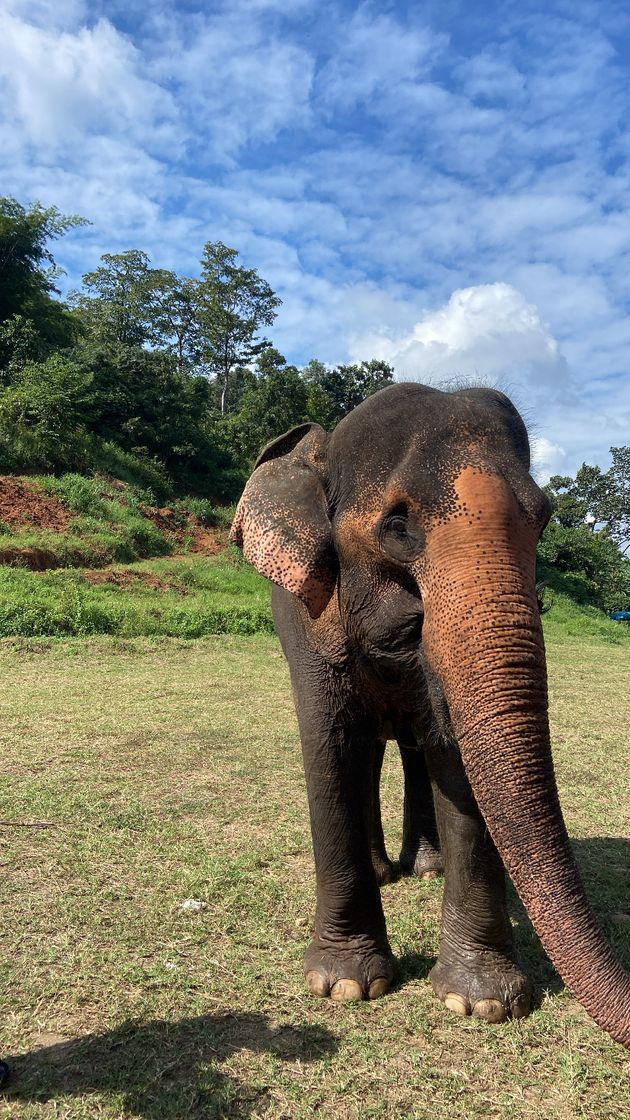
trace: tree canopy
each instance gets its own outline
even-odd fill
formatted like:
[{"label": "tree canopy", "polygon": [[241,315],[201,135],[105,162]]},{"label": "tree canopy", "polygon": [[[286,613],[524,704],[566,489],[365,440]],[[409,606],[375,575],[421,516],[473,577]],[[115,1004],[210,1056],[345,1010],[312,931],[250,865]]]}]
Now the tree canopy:
[{"label": "tree canopy", "polygon": [[83,220],[37,204],[27,210],[12,198],[0,202],[0,468],[14,470],[100,469],[114,446],[138,461],[139,474],[146,475],[145,464],[158,463],[167,471],[175,491],[184,489],[218,498],[236,498],[261,447],[291,425],[310,419],[330,428],[358,402],[393,379],[393,369],[378,361],[331,368],[314,359],[304,370],[289,364],[263,333],[273,324],[281,301],[264,278],[241,261],[238,251],[219,241],[207,241],[202,250],[198,276],[180,276],[172,270],[155,267],[141,248],[105,254],[65,303],[53,284],[58,272],[48,243],[81,224]]},{"label": "tree canopy", "polygon": [[561,574],[564,584],[576,596],[610,610],[630,608],[630,561],[626,555],[630,546],[630,447],[610,447],[612,464],[608,471],[583,463],[574,477],[553,475],[545,489],[552,503],[552,517],[539,547],[539,559],[543,568]]}]

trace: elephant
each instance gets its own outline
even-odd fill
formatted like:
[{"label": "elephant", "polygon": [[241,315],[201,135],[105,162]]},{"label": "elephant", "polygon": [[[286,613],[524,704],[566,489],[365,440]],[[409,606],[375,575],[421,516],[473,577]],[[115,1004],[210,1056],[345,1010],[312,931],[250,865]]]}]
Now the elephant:
[{"label": "elephant", "polygon": [[380,779],[386,743],[383,739],[378,741],[372,753],[371,766],[370,848],[373,868],[380,886],[394,881],[398,875],[414,875],[421,879],[437,878],[443,872],[444,866],[438,833],[434,802],[424,754],[414,743],[408,745],[398,742],[404,777],[403,833],[401,849],[397,865],[387,855],[382,824],[380,802]]},{"label": "elephant", "polygon": [[542,943],[565,982],[597,1023],[621,1044],[630,1045],[630,979],[603,938],[586,897],[561,813],[551,754],[545,652],[535,578],[536,543],[551,514],[549,500],[530,475],[530,450],[526,426],[512,402],[498,390],[478,387],[447,390],[400,381],[365,399],[328,434],[316,423],[301,424],[271,442],[260,455],[237,507],[231,537],[249,561],[273,583],[271,609],[289,668],[303,751],[316,874],[315,930],[303,964],[311,994],[336,1000],[375,999],[391,988],[394,966],[373,859],[373,802],[383,741],[394,738],[418,763],[409,781],[416,786],[421,847],[436,851],[429,810],[423,826],[422,806],[434,805],[444,870],[444,889],[438,957],[429,977],[435,994],[451,1011],[495,1022],[527,1015],[532,988],[516,956],[506,902],[505,869],[509,873]]}]

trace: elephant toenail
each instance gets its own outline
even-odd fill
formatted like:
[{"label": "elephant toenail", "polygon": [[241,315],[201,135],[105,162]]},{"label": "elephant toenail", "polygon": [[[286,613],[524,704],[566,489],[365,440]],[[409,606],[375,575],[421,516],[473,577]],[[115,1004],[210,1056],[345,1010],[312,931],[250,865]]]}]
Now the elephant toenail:
[{"label": "elephant toenail", "polygon": [[307,972],[306,978],[311,994],[322,998],[328,996],[329,992],[328,982],[322,974],[314,970]]},{"label": "elephant toenail", "polygon": [[389,990],[390,982],[386,977],[380,977],[371,982],[369,987],[368,996],[369,999],[376,999],[382,996]]},{"label": "elephant toenail", "polygon": [[333,986],[330,993],[332,999],[336,1001],[357,1001],[363,999],[363,994],[361,986],[357,981],[350,979],[344,978],[337,981]]},{"label": "elephant toenail", "polygon": [[505,1007],[501,1001],[489,998],[480,1000],[475,1003],[472,1013],[475,1017],[484,1019],[491,1023],[499,1023],[505,1021],[507,1017],[507,1012]]},{"label": "elephant toenail", "polygon": [[437,879],[440,873],[435,870],[428,870],[421,873],[420,878],[422,880],[430,880]]},{"label": "elephant toenail", "polygon": [[448,993],[444,999],[445,1006],[460,1016],[466,1016],[470,1015],[470,1006],[467,1000],[455,993]]},{"label": "elephant toenail", "polygon": [[531,1004],[531,997],[529,992],[523,992],[512,1001],[511,1008],[512,1017],[515,1019],[526,1017],[529,1013]]}]

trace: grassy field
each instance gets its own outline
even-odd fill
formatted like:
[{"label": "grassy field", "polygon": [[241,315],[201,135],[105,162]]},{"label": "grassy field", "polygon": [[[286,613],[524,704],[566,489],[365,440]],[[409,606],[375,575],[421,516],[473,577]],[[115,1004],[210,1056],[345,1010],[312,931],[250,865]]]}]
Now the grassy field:
[{"label": "grassy field", "polygon": [[[107,638],[6,640],[0,643],[2,771],[0,817],[2,885],[2,1053],[14,1062],[14,1081],[0,1104],[2,1120],[241,1117],[428,1118],[508,1117],[619,1120],[630,1097],[627,1055],[590,1021],[548,964],[515,897],[511,899],[517,939],[536,985],[537,1008],[528,1020],[496,1026],[453,1017],[433,998],[427,978],[435,954],[441,883],[403,880],[383,890],[391,940],[400,962],[398,985],[389,996],[373,1003],[341,1005],[308,997],[301,974],[301,955],[308,941],[313,909],[312,859],[298,740],[285,663],[273,636],[189,640]],[[625,751],[630,714],[629,645],[557,637],[548,629],[554,743],[563,804],[589,892],[615,950],[629,963],[627,815],[629,785]],[[384,808],[390,852],[397,854],[401,821],[401,772],[393,748],[386,754]],[[199,911],[180,908],[187,898],[204,903]]]}]

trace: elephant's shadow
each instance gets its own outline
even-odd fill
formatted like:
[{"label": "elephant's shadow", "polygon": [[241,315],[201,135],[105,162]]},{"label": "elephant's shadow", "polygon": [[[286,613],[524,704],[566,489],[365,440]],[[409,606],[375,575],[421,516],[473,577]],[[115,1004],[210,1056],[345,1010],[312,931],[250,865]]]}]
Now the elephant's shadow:
[{"label": "elephant's shadow", "polygon": [[[573,839],[571,843],[584,883],[587,895],[607,939],[619,961],[626,969],[630,968],[630,841],[622,838]],[[533,982],[533,1007],[539,1007],[546,992],[559,992],[564,988],[564,984],[546,954],[527,914],[512,884],[508,881],[508,909],[513,922],[516,950]],[[399,984],[403,985],[410,980],[427,978],[435,960],[408,949],[399,958]]]},{"label": "elephant's shadow", "polygon": [[43,1102],[74,1094],[103,1093],[120,1096],[125,1115],[133,1114],[148,1120],[165,1120],[170,1117],[203,1117],[228,1115],[238,1099],[238,1116],[247,1116],[260,1109],[265,1088],[239,1084],[220,1069],[221,1063],[239,1050],[266,1051],[285,1061],[317,1061],[337,1051],[339,1042],[327,1028],[314,1025],[270,1026],[265,1015],[257,1013],[227,1013],[173,1021],[127,1022],[107,1033],[95,1034],[7,1057],[12,1072],[5,1096],[16,1101]]}]

